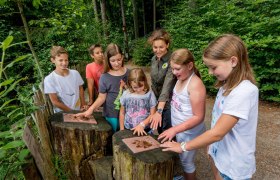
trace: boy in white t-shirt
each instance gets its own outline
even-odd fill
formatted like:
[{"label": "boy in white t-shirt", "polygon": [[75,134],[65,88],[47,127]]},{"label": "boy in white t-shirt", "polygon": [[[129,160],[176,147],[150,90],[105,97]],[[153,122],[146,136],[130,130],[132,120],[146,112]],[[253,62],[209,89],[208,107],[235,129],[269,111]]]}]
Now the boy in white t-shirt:
[{"label": "boy in white t-shirt", "polygon": [[56,66],[55,70],[45,77],[44,82],[44,93],[49,95],[51,101],[54,106],[54,112],[67,111],[85,109],[85,105],[84,92],[83,86],[84,82],[81,77],[78,71],[74,70],[68,69],[69,60],[68,59],[68,53],[63,47],[59,46],[53,46],[50,52],[51,54],[51,60]]}]

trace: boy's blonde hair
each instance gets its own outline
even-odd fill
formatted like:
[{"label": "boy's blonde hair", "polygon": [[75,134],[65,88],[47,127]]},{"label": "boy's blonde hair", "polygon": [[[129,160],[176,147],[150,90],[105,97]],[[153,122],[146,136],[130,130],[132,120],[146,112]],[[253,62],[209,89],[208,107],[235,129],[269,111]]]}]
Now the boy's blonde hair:
[{"label": "boy's blonde hair", "polygon": [[134,91],[131,85],[131,82],[133,82],[137,84],[138,86],[142,86],[142,81],[144,84],[144,91],[147,92],[148,92],[150,88],[149,87],[147,80],[147,78],[144,72],[141,68],[136,68],[132,69],[129,73],[128,78],[128,87],[129,91],[133,93]]},{"label": "boy's blonde hair", "polygon": [[68,53],[63,47],[59,46],[52,46],[51,50],[50,51],[51,59],[55,59],[56,56],[60,56],[62,54],[67,54],[68,56]]},{"label": "boy's blonde hair", "polygon": [[210,43],[203,53],[203,57],[208,59],[215,60],[229,61],[234,55],[238,60],[237,64],[232,70],[226,81],[221,81],[217,80],[215,87],[218,88],[222,86],[224,86],[225,90],[224,94],[225,96],[229,94],[240,82],[244,80],[248,80],[252,82],[254,84],[256,84],[252,69],[249,63],[247,49],[244,43],[238,36],[231,34],[225,34],[218,37]]},{"label": "boy's blonde hair", "polygon": [[196,67],[194,62],[194,58],[192,54],[188,49],[184,48],[180,49],[179,49],[175,51],[171,54],[170,61],[171,63],[171,61],[176,64],[181,65],[186,65],[191,62],[193,63],[193,70],[198,77],[201,77],[199,72]]},{"label": "boy's blonde hair", "polygon": [[[112,68],[112,67],[110,63],[110,58],[113,56],[118,55],[116,54],[121,54],[123,59],[123,55],[122,52],[120,48],[117,44],[111,43],[107,46],[105,53],[104,69],[104,73],[109,72]],[[122,62],[122,68],[124,64],[124,58]]]}]

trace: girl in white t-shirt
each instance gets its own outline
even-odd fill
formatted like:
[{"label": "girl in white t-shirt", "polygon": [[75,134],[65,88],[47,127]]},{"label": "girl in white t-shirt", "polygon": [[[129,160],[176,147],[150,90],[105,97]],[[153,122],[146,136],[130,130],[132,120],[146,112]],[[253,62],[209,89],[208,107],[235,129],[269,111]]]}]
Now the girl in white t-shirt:
[{"label": "girl in white t-shirt", "polygon": [[212,113],[211,129],[191,141],[179,143],[175,142],[166,142],[160,146],[165,147],[164,151],[174,151],[179,153],[196,149],[209,145],[208,150],[212,164],[215,179],[239,179],[237,180],[251,179],[256,169],[255,155],[256,137],[257,122],[258,116],[258,98],[259,92],[254,78],[253,73],[248,61],[248,56],[247,49],[241,39],[235,35],[229,34],[225,34],[212,41],[204,51],[203,58],[203,62],[209,68],[209,73],[214,75],[217,79],[216,87],[219,88]]},{"label": "girl in white t-shirt", "polygon": [[[177,81],[173,91],[171,103],[171,119],[172,127],[165,131],[157,138],[163,140],[160,142],[171,141],[176,134],[176,142],[182,142],[189,141],[201,134],[205,131],[204,118],[205,114],[205,110],[206,90],[199,73],[195,66],[194,62],[194,58],[191,52],[187,49],[178,49],[171,54],[170,60],[170,64],[172,69],[172,73],[177,77]],[[195,172],[194,157],[197,150],[192,150],[192,151],[181,153],[180,156],[181,163],[183,167],[185,179],[195,179]]]}]

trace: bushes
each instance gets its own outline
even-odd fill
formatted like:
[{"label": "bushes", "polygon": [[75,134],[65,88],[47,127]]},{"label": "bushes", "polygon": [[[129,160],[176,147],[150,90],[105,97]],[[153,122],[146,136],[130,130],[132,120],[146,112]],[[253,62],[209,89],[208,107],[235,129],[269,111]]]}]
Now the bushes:
[{"label": "bushes", "polygon": [[280,75],[280,63],[279,59],[280,41],[279,35],[280,29],[280,20],[279,0],[275,1],[272,0],[260,1],[249,0],[245,1],[224,1],[212,0],[208,1],[204,0],[198,1],[182,1],[175,9],[170,10],[165,21],[165,28],[170,32],[173,39],[173,44],[175,49],[184,47],[190,49],[196,57],[196,62],[208,91],[212,91],[213,78],[209,77],[207,69],[202,63],[202,52],[209,42],[219,35],[226,33],[233,33],[241,37],[247,45],[248,49],[250,62],[254,70],[256,79],[258,83],[260,91],[260,98],[269,101],[280,102],[280,85],[279,81]]},{"label": "bushes", "polygon": [[151,62],[151,57],[152,59],[153,54],[151,46],[147,43],[147,39],[145,38],[141,38],[134,40],[131,46],[132,53],[133,59],[133,63],[140,66],[149,66]]}]

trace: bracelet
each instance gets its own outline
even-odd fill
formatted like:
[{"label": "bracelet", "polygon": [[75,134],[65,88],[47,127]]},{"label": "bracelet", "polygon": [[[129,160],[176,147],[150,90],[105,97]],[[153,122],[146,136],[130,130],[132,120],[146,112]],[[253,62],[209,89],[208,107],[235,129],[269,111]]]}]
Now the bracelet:
[{"label": "bracelet", "polygon": [[184,152],[188,151],[186,149],[186,142],[181,142],[180,146],[181,146],[182,151]]},{"label": "bracelet", "polygon": [[141,121],[140,126],[142,126],[144,129],[146,127],[144,123],[142,122]]}]

